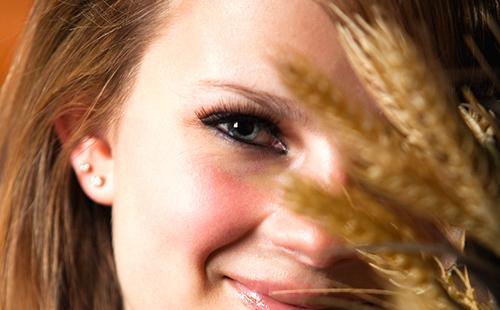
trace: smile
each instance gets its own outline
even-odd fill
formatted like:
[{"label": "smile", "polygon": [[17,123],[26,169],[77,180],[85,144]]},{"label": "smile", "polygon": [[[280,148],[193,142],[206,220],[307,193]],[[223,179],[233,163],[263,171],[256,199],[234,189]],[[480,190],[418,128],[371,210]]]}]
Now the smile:
[{"label": "smile", "polygon": [[[324,309],[352,309],[355,307],[361,309],[381,309],[380,307],[364,298],[349,293],[336,294],[334,297],[319,293],[313,294],[298,293],[288,294],[272,294],[279,292],[291,292],[296,288],[297,292],[304,291],[304,284],[297,283],[257,281],[244,279],[240,279],[236,280],[229,277],[223,278],[235,289],[241,302],[250,310],[292,310],[307,309],[311,310]],[[317,291],[325,291],[321,289]]]},{"label": "smile", "polygon": [[[310,309],[314,308],[308,308],[297,305],[281,302],[275,299],[264,293],[259,292],[255,289],[250,288],[242,283],[229,278],[226,278],[234,289],[237,291],[241,301],[248,309],[255,310],[287,310]],[[258,283],[261,289],[267,285],[260,283]],[[270,288],[270,285],[266,287]]]}]

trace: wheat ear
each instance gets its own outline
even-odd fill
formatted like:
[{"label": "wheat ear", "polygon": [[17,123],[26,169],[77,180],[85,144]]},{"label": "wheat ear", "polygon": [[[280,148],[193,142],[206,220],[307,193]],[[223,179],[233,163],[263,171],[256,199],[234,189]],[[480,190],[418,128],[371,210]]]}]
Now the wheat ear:
[{"label": "wheat ear", "polygon": [[462,89],[463,96],[467,99],[468,103],[464,103],[460,104],[459,109],[460,113],[466,124],[479,142],[488,150],[498,164],[499,156],[496,146],[496,141],[500,141],[500,131],[492,111],[488,112],[479,102],[472,92],[467,86]]},{"label": "wheat ear", "polygon": [[488,244],[492,239],[491,230],[484,230],[484,226],[495,226],[495,223],[484,223],[495,219],[488,214],[472,214],[463,209],[462,202],[453,192],[453,188],[448,186],[433,170],[419,156],[415,156],[405,148],[405,143],[401,135],[376,114],[362,107],[362,105],[346,98],[325,75],[303,56],[289,51],[287,55],[275,61],[278,71],[283,82],[291,92],[307,106],[316,111],[326,128],[330,128],[333,135],[347,155],[347,172],[355,180],[366,185],[372,191],[380,193],[403,206],[411,206],[415,211],[440,218],[453,225],[473,230],[477,229],[477,235]]},{"label": "wheat ear", "polygon": [[454,190],[454,194],[463,202],[459,208],[475,223],[464,223],[460,226],[467,228],[480,240],[494,249],[496,253],[500,254],[500,247],[490,240],[500,237],[500,231],[497,224],[500,217],[498,205],[500,201],[499,191],[498,169],[485,150],[478,145],[459,117],[450,89],[437,65],[426,60],[408,34],[404,33],[400,26],[388,19],[382,17],[381,13],[375,10],[375,23],[369,24],[358,16],[353,19],[345,15],[337,7],[330,5],[345,23],[338,27],[342,43],[353,66],[366,86],[371,92],[382,110],[391,122],[395,126],[404,134],[408,143],[414,147],[414,152],[421,152],[428,165]]}]

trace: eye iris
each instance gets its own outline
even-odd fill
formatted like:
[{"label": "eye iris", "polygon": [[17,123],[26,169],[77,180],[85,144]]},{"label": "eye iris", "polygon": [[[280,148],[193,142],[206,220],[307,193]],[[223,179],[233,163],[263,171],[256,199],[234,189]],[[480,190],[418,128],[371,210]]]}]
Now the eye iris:
[{"label": "eye iris", "polygon": [[255,138],[258,132],[258,126],[256,126],[254,121],[250,121],[246,120],[244,121],[237,121],[233,122],[230,130],[231,134],[236,136],[243,137],[247,139],[250,139]]}]

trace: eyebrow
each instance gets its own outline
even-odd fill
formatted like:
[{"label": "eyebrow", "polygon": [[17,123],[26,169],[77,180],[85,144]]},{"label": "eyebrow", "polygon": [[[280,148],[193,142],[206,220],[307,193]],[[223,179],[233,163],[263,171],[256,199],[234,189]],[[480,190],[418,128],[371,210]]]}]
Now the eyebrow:
[{"label": "eyebrow", "polygon": [[250,87],[235,83],[215,80],[201,80],[201,85],[206,87],[215,88],[234,93],[243,96],[247,99],[268,110],[279,117],[279,118],[292,120],[306,127],[312,127],[312,121],[309,114],[303,104],[295,100],[273,94],[263,90],[254,89]]}]

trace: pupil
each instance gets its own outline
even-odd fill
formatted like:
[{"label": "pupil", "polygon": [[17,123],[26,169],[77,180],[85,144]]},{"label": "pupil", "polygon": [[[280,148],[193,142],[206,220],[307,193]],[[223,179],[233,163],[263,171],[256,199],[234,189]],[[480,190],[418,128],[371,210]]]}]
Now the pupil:
[{"label": "pupil", "polygon": [[247,136],[253,134],[255,130],[254,131],[255,128],[254,124],[250,121],[237,121],[239,122],[235,122],[233,126],[233,130],[236,131],[237,134],[243,136]]}]

